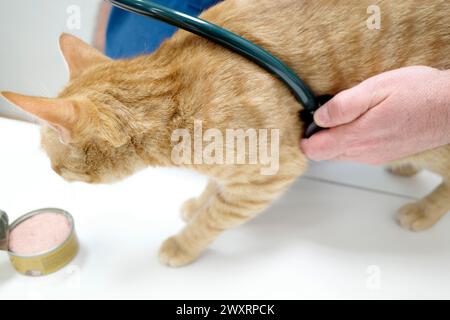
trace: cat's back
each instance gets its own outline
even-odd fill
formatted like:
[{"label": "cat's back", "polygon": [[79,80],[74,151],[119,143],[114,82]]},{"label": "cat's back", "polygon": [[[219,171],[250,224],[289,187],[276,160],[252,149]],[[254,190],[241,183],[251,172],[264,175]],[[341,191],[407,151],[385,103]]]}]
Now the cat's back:
[{"label": "cat's back", "polygon": [[324,0],[309,1],[305,0],[258,0],[228,0],[204,13],[203,18],[229,29],[269,50],[287,63],[300,75],[307,80],[319,94],[329,93],[333,94],[381,72],[412,65],[425,65],[442,69],[450,69],[450,0],[425,1],[417,0],[392,1],[388,0],[338,0],[334,1]]}]

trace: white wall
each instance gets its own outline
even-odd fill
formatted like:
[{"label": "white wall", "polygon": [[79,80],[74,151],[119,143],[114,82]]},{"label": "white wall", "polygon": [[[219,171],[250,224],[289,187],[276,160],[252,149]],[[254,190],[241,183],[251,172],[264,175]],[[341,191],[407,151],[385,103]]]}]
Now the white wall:
[{"label": "white wall", "polygon": [[[51,97],[56,95],[57,93],[67,81],[67,71],[58,47],[58,37],[63,32],[71,33],[89,42],[92,40],[96,17],[98,8],[101,0],[1,0],[0,5],[0,91],[13,91],[26,94]],[[0,116],[27,118],[24,114],[0,97]],[[78,6],[80,10],[80,29],[68,27],[68,21],[71,14],[66,11],[72,6]]]}]

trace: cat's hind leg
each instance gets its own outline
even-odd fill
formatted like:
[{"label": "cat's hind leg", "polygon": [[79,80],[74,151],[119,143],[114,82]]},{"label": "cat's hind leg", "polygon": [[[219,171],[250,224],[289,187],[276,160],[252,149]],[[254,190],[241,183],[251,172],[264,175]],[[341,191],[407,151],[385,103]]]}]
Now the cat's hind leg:
[{"label": "cat's hind leg", "polygon": [[445,181],[428,196],[415,203],[407,204],[399,210],[398,219],[399,223],[405,228],[415,231],[419,231],[427,229],[433,226],[441,218],[447,213],[450,212],[450,186],[449,181]]},{"label": "cat's hind leg", "polygon": [[190,263],[197,259],[204,250],[221,234],[227,230],[238,226],[248,221],[265,209],[272,203],[275,198],[282,194],[295,179],[295,177],[272,176],[259,181],[249,182],[230,183],[222,186],[211,197],[208,204],[201,208],[198,212],[180,233],[166,240],[161,247],[159,255],[162,263],[174,267],[179,267]]},{"label": "cat's hind leg", "polygon": [[441,175],[443,179],[442,183],[430,194],[424,198],[414,203],[408,204],[403,207],[399,210],[398,219],[399,223],[405,228],[415,231],[419,231],[427,229],[431,227],[448,212],[450,212],[450,145],[442,148],[430,151],[415,157],[415,162],[421,167],[426,168]]}]

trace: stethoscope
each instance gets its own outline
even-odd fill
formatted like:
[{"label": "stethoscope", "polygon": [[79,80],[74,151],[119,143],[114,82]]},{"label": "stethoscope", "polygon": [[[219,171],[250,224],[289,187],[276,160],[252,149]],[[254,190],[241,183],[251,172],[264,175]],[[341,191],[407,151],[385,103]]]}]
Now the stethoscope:
[{"label": "stethoscope", "polygon": [[313,117],[314,112],[322,105],[326,102],[331,99],[331,96],[316,97],[314,93],[304,81],[298,77],[296,73],[283,62],[279,59],[261,47],[225,29],[201,19],[176,11],[156,3],[145,0],[108,0],[115,6],[138,14],[157,19],[205,38],[223,46],[245,57],[254,62],[276,76],[285,83],[294,95],[297,101],[303,105],[304,109],[301,113],[301,117],[306,126],[304,135],[307,139],[322,129],[315,124]]}]

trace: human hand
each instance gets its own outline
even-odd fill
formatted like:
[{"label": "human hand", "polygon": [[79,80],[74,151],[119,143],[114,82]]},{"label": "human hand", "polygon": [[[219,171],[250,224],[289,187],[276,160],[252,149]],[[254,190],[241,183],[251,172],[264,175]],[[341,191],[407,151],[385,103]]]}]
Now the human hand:
[{"label": "human hand", "polygon": [[370,164],[381,164],[403,158],[445,145],[450,144],[450,71],[442,71],[427,67],[408,67],[384,73],[369,79],[353,88],[340,93],[316,112],[314,117],[317,124],[324,128],[330,128],[300,142],[303,151],[310,159],[318,161],[325,160],[337,160],[352,161]]}]

